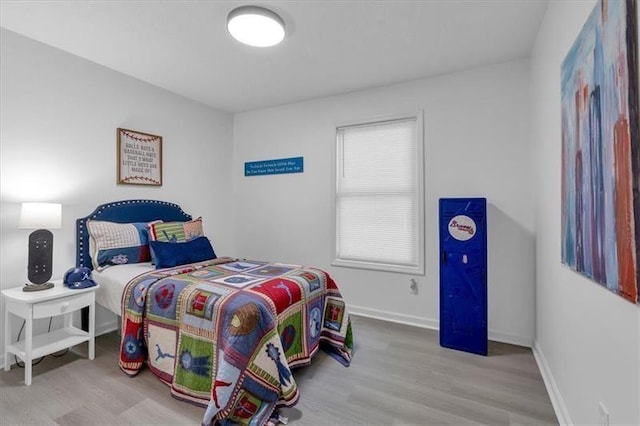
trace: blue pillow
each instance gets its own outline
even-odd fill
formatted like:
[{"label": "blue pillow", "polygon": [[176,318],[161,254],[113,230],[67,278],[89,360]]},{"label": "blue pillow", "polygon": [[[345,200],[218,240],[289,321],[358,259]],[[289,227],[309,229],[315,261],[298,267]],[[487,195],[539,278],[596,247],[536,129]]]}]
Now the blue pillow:
[{"label": "blue pillow", "polygon": [[155,255],[155,261],[156,269],[167,268],[213,259],[217,257],[211,244],[207,237],[200,237],[187,242],[176,243],[156,241],[149,242],[151,248]]}]

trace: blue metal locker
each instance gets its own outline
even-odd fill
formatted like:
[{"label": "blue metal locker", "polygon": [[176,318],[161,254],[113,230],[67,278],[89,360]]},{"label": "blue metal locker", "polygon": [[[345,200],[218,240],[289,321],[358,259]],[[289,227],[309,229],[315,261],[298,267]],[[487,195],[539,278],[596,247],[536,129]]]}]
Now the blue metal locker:
[{"label": "blue metal locker", "polygon": [[445,347],[484,355],[488,355],[487,282],[487,243],[486,220],[486,198],[440,198],[439,203],[440,265],[440,345]]}]

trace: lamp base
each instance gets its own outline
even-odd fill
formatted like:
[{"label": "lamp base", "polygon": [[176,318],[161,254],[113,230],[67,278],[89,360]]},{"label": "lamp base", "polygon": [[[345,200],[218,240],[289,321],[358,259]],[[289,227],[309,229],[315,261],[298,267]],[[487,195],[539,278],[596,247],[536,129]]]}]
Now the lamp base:
[{"label": "lamp base", "polygon": [[39,284],[27,284],[22,288],[24,292],[29,292],[45,290],[49,289],[54,287],[54,284],[51,282],[45,282],[47,283]]},{"label": "lamp base", "polygon": [[53,239],[53,235],[49,230],[39,229],[30,234],[29,238],[28,253],[28,265],[27,269],[28,275],[27,277],[29,282],[35,284],[45,284],[52,278],[52,261]]}]

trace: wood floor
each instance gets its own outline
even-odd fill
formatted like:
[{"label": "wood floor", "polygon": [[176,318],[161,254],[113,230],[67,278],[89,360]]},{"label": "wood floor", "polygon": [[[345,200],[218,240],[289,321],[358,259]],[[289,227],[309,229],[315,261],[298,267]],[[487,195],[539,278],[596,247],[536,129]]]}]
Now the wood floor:
[{"label": "wood floor", "polygon": [[[483,357],[441,348],[438,344],[438,332],[359,317],[352,317],[356,347],[352,365],[346,368],[322,352],[315,357],[312,365],[294,370],[294,376],[300,388],[301,399],[295,407],[281,410],[281,415],[289,418],[289,425],[407,425],[450,424],[529,425],[558,424],[540,374],[530,349],[498,343],[490,343],[490,356]],[[96,360],[86,360],[86,344],[80,345],[63,357],[55,358],[50,356],[34,368],[32,386],[23,386],[23,370],[13,366],[10,372],[0,372],[0,425],[157,425],[200,424],[204,409],[173,399],[168,389],[146,369],[135,378],[128,378],[117,367],[118,335],[111,333],[96,339]]]}]

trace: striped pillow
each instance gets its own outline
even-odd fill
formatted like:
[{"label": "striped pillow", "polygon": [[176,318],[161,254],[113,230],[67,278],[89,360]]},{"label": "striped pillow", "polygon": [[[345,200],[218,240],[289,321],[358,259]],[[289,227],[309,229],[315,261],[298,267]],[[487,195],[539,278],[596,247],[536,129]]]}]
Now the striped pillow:
[{"label": "striped pillow", "polygon": [[90,238],[90,253],[94,269],[99,271],[104,269],[109,266],[123,264],[147,262],[151,260],[149,248],[149,223],[133,223],[123,224],[111,222],[87,220],[87,227]]},{"label": "striped pillow", "polygon": [[163,222],[150,224],[149,229],[149,238],[153,241],[157,241],[175,243],[180,243],[187,242],[200,237],[204,236],[202,225],[202,218],[200,217],[194,220],[185,222]]},{"label": "striped pillow", "polygon": [[[149,227],[149,237],[150,241],[157,241],[169,243],[185,243],[204,236],[202,225],[202,218],[200,217],[194,220],[185,222],[170,222],[152,223]],[[157,260],[153,248],[151,248],[151,253],[152,263],[156,264]]]}]

